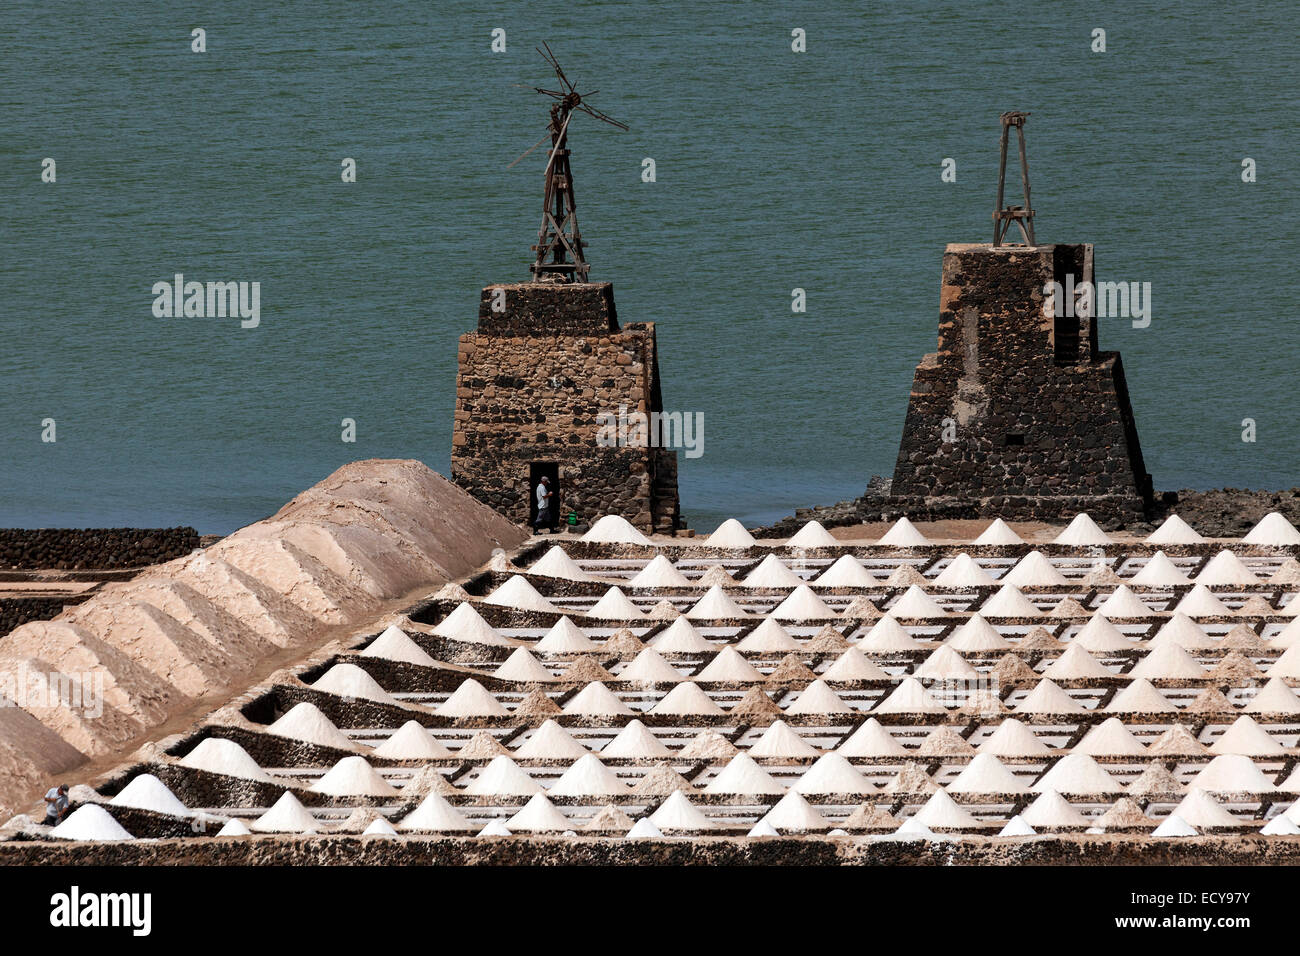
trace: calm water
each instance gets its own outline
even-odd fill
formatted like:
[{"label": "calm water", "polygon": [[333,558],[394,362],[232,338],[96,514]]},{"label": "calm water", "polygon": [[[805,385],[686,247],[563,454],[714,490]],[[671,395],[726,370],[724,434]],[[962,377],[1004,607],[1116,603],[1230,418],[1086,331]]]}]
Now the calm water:
[{"label": "calm water", "polygon": [[[570,144],[593,279],[613,280],[621,319],[658,322],[666,405],[705,413],[705,456],[681,464],[683,511],[701,529],[731,514],[753,523],[861,493],[871,474],[891,474],[915,361],[935,346],[940,254],[946,241],[986,241],[995,188],[998,112],[1025,109],[1039,239],[1097,243],[1098,278],[1152,282],[1152,325],[1102,320],[1102,348],[1122,350],[1146,458],[1158,488],[1295,485],[1300,426],[1292,404],[1298,228],[1295,27],[1288,8],[1217,3],[1042,4],[573,4],[507,16],[499,5],[432,3],[229,3],[215,5],[115,3],[68,16],[32,2],[7,10],[0,32],[0,175],[5,207],[0,279],[0,525],[188,525],[221,533],[266,515],[341,464],[361,457],[414,457],[447,471],[458,335],[474,326],[480,287],[525,276],[539,215],[543,151],[505,167],[546,131],[543,98],[510,84],[549,82],[534,45],[548,38],[572,78],[631,132],[575,118]],[[154,319],[151,286],[178,271],[193,279],[261,282],[261,326],[246,331],[233,319]],[[190,53],[190,28],[207,29],[208,53]],[[807,289],[808,314],[790,313],[790,290]],[[341,158],[357,158],[358,183],[340,182]],[[1092,28],[1107,29],[1107,54],[1088,51]],[[58,184],[40,183],[40,161],[56,158]],[[507,53],[488,51],[493,27],[507,30]],[[789,51],[793,27],[807,30],[808,53]],[[1244,156],[1258,161],[1258,183],[1240,182]],[[940,183],[943,158],[957,159],[958,182]],[[340,442],[341,418],[356,419],[357,443]],[[640,182],[642,158],[656,159],[658,182]],[[57,420],[57,443],[40,442],[44,418]],[[1257,420],[1258,442],[1240,441],[1245,417]]]}]

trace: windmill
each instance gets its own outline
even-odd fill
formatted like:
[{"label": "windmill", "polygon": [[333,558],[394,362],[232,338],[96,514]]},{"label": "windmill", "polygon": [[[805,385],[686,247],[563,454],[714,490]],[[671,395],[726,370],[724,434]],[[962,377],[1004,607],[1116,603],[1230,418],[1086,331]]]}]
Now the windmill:
[{"label": "windmill", "polygon": [[[598,91],[580,94],[566,76],[548,45],[544,43],[545,51],[537,50],[554,70],[559,81],[560,90],[526,87],[557,100],[550,108],[550,122],[547,133],[552,143],[546,168],[542,221],[537,244],[532,247],[537,256],[530,268],[536,281],[571,282],[587,282],[589,266],[583,255],[584,242],[579,232],[567,141],[567,132],[573,113],[577,110],[626,131],[626,125],[591,107],[583,100]],[[513,166],[546,141],[546,136],[509,165]]]}]

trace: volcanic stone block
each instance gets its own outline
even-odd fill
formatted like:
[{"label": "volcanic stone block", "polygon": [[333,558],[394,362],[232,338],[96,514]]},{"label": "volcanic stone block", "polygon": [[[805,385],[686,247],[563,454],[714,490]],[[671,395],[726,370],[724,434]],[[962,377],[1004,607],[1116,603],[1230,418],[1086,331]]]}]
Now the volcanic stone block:
[{"label": "volcanic stone block", "polygon": [[1141,516],[1152,502],[1151,480],[1145,469],[1119,353],[1098,352],[1095,310],[1066,309],[1043,291],[1052,282],[1093,283],[1093,247],[1089,244],[1040,245],[1035,247],[949,244],[943,258],[938,352],[926,355],[917,366],[890,496],[964,500],[980,505],[981,513],[1040,518],[1087,509]]},{"label": "volcanic stone block", "polygon": [[662,412],[655,332],[653,323],[618,325],[611,283],[529,283],[491,285],[482,291],[478,331],[461,336],[451,465],[453,481],[513,521],[528,522],[532,513],[533,487],[540,472],[558,476],[559,514],[576,513],[584,523],[604,514],[620,514],[643,531],[671,532],[679,525],[676,452],[647,443],[600,444],[604,415]]}]

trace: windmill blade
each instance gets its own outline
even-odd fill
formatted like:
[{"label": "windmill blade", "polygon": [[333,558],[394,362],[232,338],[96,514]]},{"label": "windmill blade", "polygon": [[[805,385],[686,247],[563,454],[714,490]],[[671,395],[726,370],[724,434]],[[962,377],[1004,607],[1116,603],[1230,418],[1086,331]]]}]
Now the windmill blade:
[{"label": "windmill blade", "polygon": [[629,126],[612,118],[598,110],[593,109],[583,102],[575,108],[587,113],[597,119],[608,123],[624,131],[629,131]]},{"label": "windmill blade", "polygon": [[528,89],[557,98],[563,98],[566,94],[556,91],[549,90],[525,84],[510,84],[517,88]]},{"label": "windmill blade", "polygon": [[512,168],[525,158],[532,152],[550,138],[550,130],[548,129],[547,133],[535,144],[518,157],[505,168],[509,169]]},{"label": "windmill blade", "polygon": [[568,88],[569,92],[576,95],[577,92],[573,85],[567,78],[554,55],[545,41],[542,41],[546,51],[543,55],[553,67],[564,85]]}]

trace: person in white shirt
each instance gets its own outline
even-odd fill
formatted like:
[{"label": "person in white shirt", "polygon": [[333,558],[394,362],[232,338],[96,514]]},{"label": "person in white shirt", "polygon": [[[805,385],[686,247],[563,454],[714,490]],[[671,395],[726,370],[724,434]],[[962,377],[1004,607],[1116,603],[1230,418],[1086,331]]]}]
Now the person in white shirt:
[{"label": "person in white shirt", "polygon": [[550,487],[549,478],[543,475],[536,489],[537,513],[534,522],[534,529],[539,532],[543,526],[549,526],[552,532],[555,532],[558,524],[552,501],[554,494]]}]

